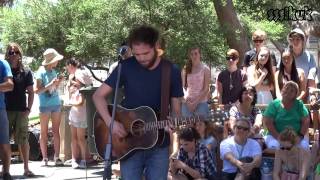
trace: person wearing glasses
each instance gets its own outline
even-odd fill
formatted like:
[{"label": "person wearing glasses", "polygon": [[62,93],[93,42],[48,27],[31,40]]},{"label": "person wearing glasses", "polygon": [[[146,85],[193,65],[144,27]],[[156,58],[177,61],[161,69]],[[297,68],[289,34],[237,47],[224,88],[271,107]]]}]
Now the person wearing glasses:
[{"label": "person wearing glasses", "polygon": [[280,148],[276,151],[275,156],[274,166],[273,173],[273,180],[288,179],[291,177],[291,179],[295,179],[304,180],[308,177],[308,171],[310,168],[311,156],[310,152],[298,146],[299,142],[297,141],[298,137],[294,129],[290,127],[284,129],[279,135],[278,139],[280,144]]},{"label": "person wearing glasses", "polygon": [[170,169],[168,179],[171,180],[200,179],[204,179],[211,180],[215,179],[216,172],[216,168],[213,159],[212,155],[205,145],[199,142],[200,136],[195,128],[187,127],[181,129],[178,136],[181,146],[177,157],[170,157]]},{"label": "person wearing glasses", "polygon": [[275,86],[276,94],[277,98],[281,98],[281,91],[285,83],[291,80],[292,81],[296,82],[299,86],[299,94],[297,98],[297,99],[302,100],[304,100],[307,94],[306,93],[306,80],[304,75],[304,71],[301,69],[296,67],[296,63],[293,55],[292,52],[288,51],[284,51],[282,54],[281,59],[280,66],[279,70],[275,73]]},{"label": "person wearing glasses", "polygon": [[254,64],[250,66],[247,70],[248,74],[248,84],[256,88],[257,94],[257,104],[268,104],[273,100],[274,86],[275,88],[274,78],[274,74],[272,68],[272,64],[271,60],[270,51],[267,47],[261,47],[260,50],[257,55],[258,56],[258,60],[254,62]]},{"label": "person wearing glasses", "polygon": [[40,108],[39,106],[40,114],[40,146],[43,159],[41,165],[44,166],[48,166],[47,144],[48,140],[48,124],[50,117],[52,121],[52,127],[54,139],[54,157],[55,165],[58,166],[64,165],[62,161],[59,157],[60,151],[60,136],[59,129],[61,118],[61,103],[60,98],[58,92],[58,88],[59,84],[63,81],[63,77],[58,75],[55,69],[59,61],[63,59],[63,56],[58,53],[55,49],[49,48],[43,53],[44,59],[42,63],[36,74],[36,79],[34,92],[39,95]]},{"label": "person wearing glasses", "polygon": [[[29,177],[35,176],[33,172],[29,170],[28,162],[29,160],[29,152],[30,148],[28,140],[28,117],[33,104],[34,95],[33,86],[34,83],[32,73],[31,71],[23,67],[22,60],[22,48],[16,43],[9,43],[6,49],[5,59],[9,62],[13,76],[14,87],[13,91],[5,92],[6,108],[9,121],[9,128],[10,138],[13,134],[15,144],[18,144],[20,154],[24,163],[24,176]],[[25,95],[28,94],[28,96]]]},{"label": "person wearing glasses", "polygon": [[260,180],[261,175],[259,167],[260,167],[262,156],[262,151],[260,146],[258,142],[252,139],[248,138],[250,133],[251,123],[247,119],[243,118],[241,119],[237,119],[234,128],[234,136],[229,137],[221,142],[220,147],[220,157],[223,161],[222,178],[224,180],[234,180],[235,178],[246,179],[253,179]]},{"label": "person wearing glasses", "polygon": [[[244,71],[247,72],[247,68],[254,63],[257,59],[257,55],[261,48],[262,47],[264,46],[267,39],[267,35],[265,31],[259,29],[255,31],[254,31],[252,35],[252,39],[254,47],[254,48],[246,52],[244,57],[243,68]],[[276,71],[276,67],[277,63],[275,55],[272,51],[271,53],[272,67],[274,73]]]},{"label": "person wearing glasses", "polygon": [[181,111],[183,117],[189,117],[195,115],[202,115],[207,117],[209,112],[209,108],[207,102],[208,101],[209,85],[211,76],[210,73],[210,69],[206,65],[201,62],[201,53],[200,48],[191,48],[188,52],[188,60],[182,72],[181,71],[183,90],[184,88],[184,97]]},{"label": "person wearing glasses", "polygon": [[219,104],[225,104],[223,105],[231,104],[235,103],[238,99],[240,92],[242,88],[246,84],[247,80],[247,76],[243,70],[239,69],[238,69],[237,65],[239,61],[239,53],[237,50],[233,49],[229,49],[226,54],[227,65],[227,69],[220,72],[217,78],[217,90],[218,100]]},{"label": "person wearing glasses", "polygon": [[283,87],[281,91],[282,99],[276,99],[269,104],[265,111],[263,115],[263,121],[269,133],[265,138],[265,142],[268,149],[279,149],[280,145],[278,139],[279,139],[279,135],[288,125],[294,129],[295,133],[299,135],[299,141],[297,142],[300,146],[306,150],[309,150],[309,140],[308,136],[309,120],[309,114],[307,109],[301,100],[298,100],[297,97],[299,93],[299,88],[298,84],[292,81],[288,81]]}]

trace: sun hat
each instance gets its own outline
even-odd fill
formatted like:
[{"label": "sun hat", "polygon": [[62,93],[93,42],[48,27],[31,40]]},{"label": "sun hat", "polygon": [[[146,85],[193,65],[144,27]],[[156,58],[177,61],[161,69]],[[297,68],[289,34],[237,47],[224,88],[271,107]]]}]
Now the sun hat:
[{"label": "sun hat", "polygon": [[55,49],[51,48],[47,49],[43,54],[44,58],[44,62],[43,60],[42,64],[44,66],[54,63],[63,59],[63,56],[56,51]]}]

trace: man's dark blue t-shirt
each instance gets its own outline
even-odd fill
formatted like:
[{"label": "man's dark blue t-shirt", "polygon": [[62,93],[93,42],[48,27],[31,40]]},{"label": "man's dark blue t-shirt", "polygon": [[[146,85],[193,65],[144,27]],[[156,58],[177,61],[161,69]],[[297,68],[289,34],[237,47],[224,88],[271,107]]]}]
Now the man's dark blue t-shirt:
[{"label": "man's dark blue t-shirt", "polygon": [[[149,70],[139,64],[134,56],[122,62],[121,76],[120,79],[121,80],[119,86],[124,86],[124,99],[121,103],[122,106],[126,108],[136,108],[140,106],[148,106],[155,110],[156,112],[160,112],[161,96],[161,84],[162,60],[160,63],[155,69]],[[182,83],[180,69],[175,65],[171,65],[171,76],[170,93],[170,97],[182,97],[183,95]],[[118,66],[110,75],[105,82],[106,84],[115,89],[117,77]]]}]

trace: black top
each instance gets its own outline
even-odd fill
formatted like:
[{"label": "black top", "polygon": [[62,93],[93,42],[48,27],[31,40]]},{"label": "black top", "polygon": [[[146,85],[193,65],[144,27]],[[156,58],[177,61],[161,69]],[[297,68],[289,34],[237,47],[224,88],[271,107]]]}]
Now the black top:
[{"label": "black top", "polygon": [[30,70],[29,70],[10,69],[12,70],[13,77],[14,87],[13,91],[7,92],[5,94],[6,110],[13,111],[25,111],[27,106],[26,99],[26,89],[28,86],[32,86],[34,83],[32,74]]}]

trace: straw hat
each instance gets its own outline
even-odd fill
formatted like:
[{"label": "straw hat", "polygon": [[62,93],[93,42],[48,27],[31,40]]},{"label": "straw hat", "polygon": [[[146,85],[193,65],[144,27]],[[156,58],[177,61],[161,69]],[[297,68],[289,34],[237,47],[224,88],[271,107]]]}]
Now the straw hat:
[{"label": "straw hat", "polygon": [[44,62],[43,60],[42,64],[44,66],[54,63],[63,59],[63,56],[56,51],[55,49],[51,48],[47,49],[43,54],[44,58]]}]

